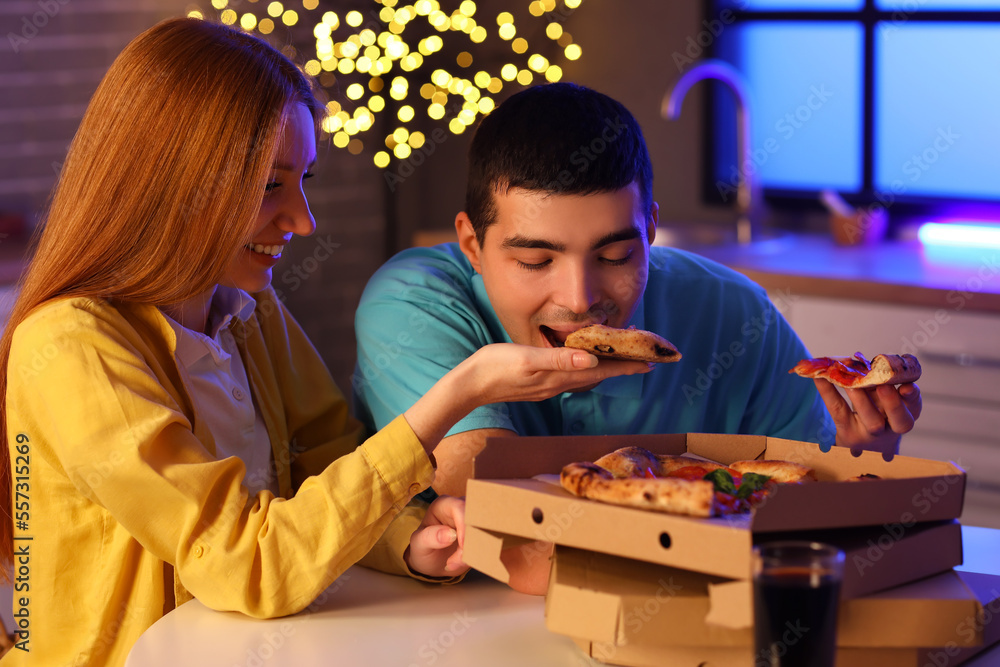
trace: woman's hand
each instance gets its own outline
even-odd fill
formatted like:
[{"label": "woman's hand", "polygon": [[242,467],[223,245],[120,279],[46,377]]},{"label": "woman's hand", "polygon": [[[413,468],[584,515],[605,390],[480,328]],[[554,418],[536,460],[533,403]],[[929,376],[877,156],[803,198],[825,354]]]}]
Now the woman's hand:
[{"label": "woman's hand", "polygon": [[440,496],[431,503],[421,524],[411,536],[409,546],[404,556],[407,564],[414,573],[433,578],[460,576],[470,568],[462,562],[462,548],[464,544],[465,527],[464,514],[465,504],[464,499],[448,496]]},{"label": "woman's hand", "polygon": [[544,348],[505,343],[485,345],[456,367],[455,371],[467,371],[469,390],[481,399],[480,405],[492,403],[543,400],[563,392],[591,387],[609,377],[649,372],[654,366],[647,362],[600,359],[587,352],[570,348]]},{"label": "woman's hand", "polygon": [[483,346],[446,374],[403,415],[428,452],[432,450],[451,427],[475,408],[492,403],[543,400],[564,392],[589,388],[609,377],[649,372],[653,365],[645,362],[599,359],[585,351],[568,348],[545,348],[506,343]]}]

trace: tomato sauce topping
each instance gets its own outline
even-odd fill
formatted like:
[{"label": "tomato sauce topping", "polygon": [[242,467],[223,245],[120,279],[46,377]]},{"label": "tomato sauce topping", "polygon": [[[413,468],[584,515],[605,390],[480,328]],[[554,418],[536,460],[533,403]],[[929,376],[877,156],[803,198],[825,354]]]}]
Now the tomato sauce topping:
[{"label": "tomato sauce topping", "polygon": [[709,471],[700,466],[693,465],[679,468],[669,473],[668,477],[680,478],[690,480],[701,480]]},{"label": "tomato sauce topping", "polygon": [[866,377],[871,367],[870,362],[859,352],[851,358],[844,358],[838,359],[826,357],[801,360],[793,370],[799,370],[808,374],[817,374],[821,377],[826,377],[846,386],[852,386]]}]

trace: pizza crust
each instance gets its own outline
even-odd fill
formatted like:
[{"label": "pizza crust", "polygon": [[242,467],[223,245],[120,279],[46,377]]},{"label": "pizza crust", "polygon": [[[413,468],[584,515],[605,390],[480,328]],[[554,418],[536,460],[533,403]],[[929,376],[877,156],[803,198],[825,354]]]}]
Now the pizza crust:
[{"label": "pizza crust", "polygon": [[594,464],[610,472],[614,478],[619,479],[633,477],[644,477],[647,470],[651,470],[654,474],[659,474],[660,463],[657,456],[648,450],[640,447],[626,447],[606,455],[596,460]]},{"label": "pizza crust", "polygon": [[880,354],[872,359],[870,371],[863,380],[854,385],[855,389],[889,384],[895,385],[914,382],[921,377],[921,365],[915,356],[909,354],[897,355],[890,355]]},{"label": "pizza crust", "polygon": [[569,334],[564,342],[564,346],[585,350],[599,357],[660,363],[665,363],[679,361],[683,356],[672,343],[655,333],[634,328],[620,329],[599,324],[593,324],[577,330]]},{"label": "pizza crust", "polygon": [[732,463],[729,468],[741,474],[754,473],[768,476],[777,483],[799,483],[811,481],[816,481],[815,471],[809,467],[789,461],[767,460],[746,460]]},{"label": "pizza crust", "polygon": [[672,478],[614,478],[611,472],[595,463],[572,463],[564,467],[560,476],[561,485],[575,495],[617,505],[698,517],[709,517],[713,516],[714,484],[705,480],[688,480]]},{"label": "pizza crust", "polygon": [[610,472],[615,479],[620,479],[634,477],[647,477],[651,474],[657,477],[665,477],[677,470],[684,468],[700,468],[705,474],[725,466],[715,462],[684,456],[655,454],[644,448],[634,446],[619,449],[598,459],[594,463]]}]

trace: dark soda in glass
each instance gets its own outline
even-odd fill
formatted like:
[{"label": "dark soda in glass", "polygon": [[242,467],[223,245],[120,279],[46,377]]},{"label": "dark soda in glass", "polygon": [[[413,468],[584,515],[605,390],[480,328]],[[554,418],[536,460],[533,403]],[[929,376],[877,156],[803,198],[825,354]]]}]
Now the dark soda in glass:
[{"label": "dark soda in glass", "polygon": [[771,564],[756,574],[754,585],[754,622],[755,642],[754,667],[833,667],[835,661],[837,617],[839,604],[841,574],[834,568],[824,569],[815,565],[789,565]]}]

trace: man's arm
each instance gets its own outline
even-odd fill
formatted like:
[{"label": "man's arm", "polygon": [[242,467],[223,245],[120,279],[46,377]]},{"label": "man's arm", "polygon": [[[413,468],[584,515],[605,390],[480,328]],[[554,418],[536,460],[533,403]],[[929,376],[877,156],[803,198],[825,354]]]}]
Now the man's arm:
[{"label": "man's arm", "polygon": [[[380,268],[368,283],[356,312],[357,365],[352,384],[356,414],[371,431],[380,429],[409,408],[449,371],[486,345],[496,342],[477,309],[469,280],[470,267],[463,267],[459,258],[445,247],[411,249],[402,252]],[[504,405],[487,405],[475,410],[457,424],[456,432],[490,428],[510,428],[510,422]]]},{"label": "man's arm", "polygon": [[467,481],[473,476],[473,458],[485,448],[487,437],[517,436],[515,432],[506,429],[490,428],[462,432],[442,439],[433,452],[437,465],[433,488],[439,495],[461,496],[465,495]]},{"label": "man's arm", "polygon": [[[478,429],[457,434],[443,439],[433,452],[438,465],[433,486],[439,494],[453,496],[465,496],[466,482],[472,477],[473,469],[472,460],[485,446],[487,438],[496,437],[517,436],[515,432],[504,429]],[[544,595],[548,587],[553,543],[536,541],[505,549],[501,552],[501,560],[509,574],[509,585],[516,591],[533,595]]]}]

